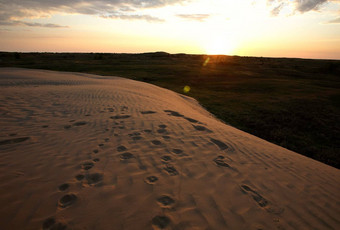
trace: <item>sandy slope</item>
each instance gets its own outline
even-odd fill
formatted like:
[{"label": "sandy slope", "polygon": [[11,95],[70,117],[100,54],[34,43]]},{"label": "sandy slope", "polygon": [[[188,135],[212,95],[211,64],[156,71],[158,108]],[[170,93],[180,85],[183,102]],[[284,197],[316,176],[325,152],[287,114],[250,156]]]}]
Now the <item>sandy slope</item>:
[{"label": "sandy slope", "polygon": [[340,229],[340,174],[338,170],[267,142],[224,124],[214,118],[194,100],[149,84],[120,78],[36,70],[1,68],[0,75],[0,229],[134,229],[164,228],[169,229]]}]

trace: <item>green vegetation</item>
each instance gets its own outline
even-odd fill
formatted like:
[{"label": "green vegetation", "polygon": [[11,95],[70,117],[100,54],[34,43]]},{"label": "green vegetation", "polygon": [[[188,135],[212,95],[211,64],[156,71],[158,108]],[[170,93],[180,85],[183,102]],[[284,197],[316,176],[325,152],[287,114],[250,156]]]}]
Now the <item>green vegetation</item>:
[{"label": "green vegetation", "polygon": [[184,86],[188,85],[192,89],[186,94],[195,98],[206,108],[218,118],[235,127],[282,146],[335,167],[339,168],[340,125],[340,61],[332,60],[318,60],[275,58],[194,55],[176,54],[172,55],[162,52],[155,53],[135,54],[106,54],[92,53],[86,54],[64,53],[0,53],[0,67],[17,67],[82,72],[104,75],[114,75],[147,82],[182,93]]}]

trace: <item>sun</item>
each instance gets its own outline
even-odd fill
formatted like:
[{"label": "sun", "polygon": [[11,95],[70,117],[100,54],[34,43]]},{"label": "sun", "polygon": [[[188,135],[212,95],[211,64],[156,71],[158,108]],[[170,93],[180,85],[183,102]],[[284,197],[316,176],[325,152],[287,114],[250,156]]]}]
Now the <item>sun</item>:
[{"label": "sun", "polygon": [[232,40],[225,37],[216,37],[208,41],[207,42],[205,46],[205,50],[207,54],[214,55],[218,55],[218,54],[222,55],[226,55],[230,54],[234,51],[235,47],[235,43],[231,41]]}]

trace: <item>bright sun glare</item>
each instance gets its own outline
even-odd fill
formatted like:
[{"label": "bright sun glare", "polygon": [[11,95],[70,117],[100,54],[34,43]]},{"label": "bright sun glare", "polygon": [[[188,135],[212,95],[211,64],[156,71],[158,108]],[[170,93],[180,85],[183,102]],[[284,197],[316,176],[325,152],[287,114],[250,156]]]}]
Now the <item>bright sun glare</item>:
[{"label": "bright sun glare", "polygon": [[225,55],[231,54],[234,50],[235,48],[235,44],[229,40],[222,37],[217,37],[211,40],[212,41],[207,42],[205,49],[207,54],[214,55],[220,54]]}]

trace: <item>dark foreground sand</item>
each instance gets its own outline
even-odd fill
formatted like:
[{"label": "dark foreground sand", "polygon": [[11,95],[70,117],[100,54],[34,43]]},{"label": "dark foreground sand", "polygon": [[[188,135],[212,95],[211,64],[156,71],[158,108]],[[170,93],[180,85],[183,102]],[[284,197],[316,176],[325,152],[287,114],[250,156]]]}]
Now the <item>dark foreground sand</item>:
[{"label": "dark foreground sand", "polygon": [[199,106],[195,100],[149,84],[116,77],[105,77],[85,74],[6,68],[1,68],[0,76],[0,230],[23,229],[175,229],[340,229],[340,174],[338,170],[245,133],[220,122]]}]

